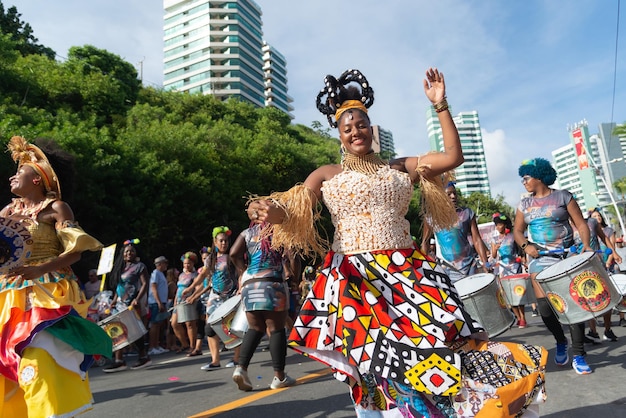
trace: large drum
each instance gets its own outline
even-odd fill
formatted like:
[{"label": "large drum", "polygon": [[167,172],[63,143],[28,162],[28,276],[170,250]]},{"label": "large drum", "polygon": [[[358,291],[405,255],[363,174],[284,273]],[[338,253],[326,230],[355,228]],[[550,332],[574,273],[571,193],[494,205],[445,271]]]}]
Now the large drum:
[{"label": "large drum", "polygon": [[182,302],[176,305],[177,323],[183,323],[197,320],[199,316],[198,311],[196,304]]},{"label": "large drum", "polygon": [[242,339],[247,331],[248,331],[249,325],[243,303],[240,303],[232,320],[230,326],[230,333],[235,335]]},{"label": "large drum", "polygon": [[[626,274],[612,274],[611,278],[616,286],[621,295],[626,296]],[[620,303],[615,306],[615,309],[619,312],[626,313],[626,297]]]},{"label": "large drum", "polygon": [[543,270],[536,276],[536,280],[545,293],[560,322],[564,324],[576,324],[592,319],[612,310],[622,300],[622,296],[611,280],[600,258],[593,252],[587,252],[569,257]]},{"label": "large drum", "polygon": [[506,303],[494,275],[487,273],[469,276],[455,282],[454,284],[464,305],[465,309],[471,316],[475,320],[481,324],[490,337],[494,337],[501,334],[510,328],[516,320],[511,311],[506,307]]},{"label": "large drum", "polygon": [[524,273],[514,275],[506,276],[499,278],[500,285],[507,301],[510,306],[519,306],[528,304],[536,301],[529,274]]},{"label": "large drum", "polygon": [[[247,328],[247,322],[241,301],[241,295],[235,295],[227,300],[214,311],[208,318],[208,322],[219,337],[224,343],[227,349],[231,349],[238,346],[243,342],[242,338]],[[242,317],[239,311],[243,312],[243,319],[245,322],[245,327],[242,323]],[[233,332],[232,326],[235,325],[237,329]]]},{"label": "large drum", "polygon": [[113,342],[113,351],[116,351],[129,345],[148,332],[135,310],[127,308],[101,320],[98,324],[109,336]]}]

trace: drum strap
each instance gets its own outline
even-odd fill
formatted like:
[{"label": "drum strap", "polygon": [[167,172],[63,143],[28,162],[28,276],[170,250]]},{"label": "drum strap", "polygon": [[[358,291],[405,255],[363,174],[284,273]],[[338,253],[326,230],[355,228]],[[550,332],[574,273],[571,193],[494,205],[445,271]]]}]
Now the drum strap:
[{"label": "drum strap", "polygon": [[244,286],[245,285],[249,283],[260,282],[272,282],[281,283],[285,281],[283,278],[279,277],[260,277],[256,278],[249,279],[244,282]]}]

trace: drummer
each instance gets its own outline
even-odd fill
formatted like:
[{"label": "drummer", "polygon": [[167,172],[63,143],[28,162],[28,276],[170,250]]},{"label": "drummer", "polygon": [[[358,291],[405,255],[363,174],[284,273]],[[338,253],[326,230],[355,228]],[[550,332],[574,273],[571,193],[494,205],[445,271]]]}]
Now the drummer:
[{"label": "drummer", "polygon": [[[574,235],[570,222],[570,218],[578,230],[584,251],[594,251],[590,246],[590,232],[579,206],[569,191],[549,188],[557,178],[556,172],[549,162],[541,157],[523,161],[518,170],[522,183],[529,194],[521,199],[516,212],[514,228],[515,241],[530,258],[528,269],[537,300],[538,309],[544,323],[553,335],[556,341],[555,364],[563,366],[569,363],[568,342],[561,325],[544,292],[535,279],[542,270],[561,261],[560,254],[540,255],[538,250],[561,250],[571,247],[574,243]],[[584,340],[584,323],[569,325],[572,347],[572,366],[577,374],[590,374],[592,370],[585,361]],[[528,227],[529,240],[524,234]]]},{"label": "drummer", "polygon": [[[515,242],[512,230],[512,222],[509,216],[495,212],[492,217],[496,230],[498,234],[495,238],[491,245],[491,256],[496,262],[498,266],[498,275],[500,278],[519,274],[522,272],[522,265],[520,255],[520,250]],[[511,306],[512,310],[516,317],[519,328],[525,328],[527,325],[525,317],[524,304],[515,306]]]},{"label": "drummer", "polygon": [[474,211],[470,208],[458,206],[457,191],[454,182],[448,182],[445,192],[455,206],[458,219],[457,224],[450,229],[434,230],[426,218],[423,225],[422,250],[427,255],[429,251],[430,243],[433,233],[437,239],[443,265],[450,278],[454,282],[478,272],[478,267],[476,257],[477,253],[482,265],[482,272],[486,272],[488,263],[487,248],[479,232]]},{"label": "drummer", "polygon": [[[238,286],[235,268],[229,256],[231,230],[226,226],[216,226],[212,230],[213,243],[212,248],[205,260],[204,267],[196,277],[191,285],[183,291],[183,297],[187,297],[187,303],[195,303],[205,292],[210,292],[206,302],[206,314],[207,318],[226,301],[236,294]],[[202,366],[200,370],[211,371],[220,368],[220,338],[207,320],[205,329],[212,361]],[[235,367],[239,361],[240,346],[234,348],[234,358],[225,367]],[[206,278],[209,279],[205,285]]]},{"label": "drummer", "polygon": [[[622,237],[616,238],[615,250],[615,254],[619,254],[622,261],[621,263],[616,263],[617,271],[620,273],[626,273],[626,267],[624,264],[624,260],[626,260],[626,247],[624,247],[624,242]],[[619,314],[619,326],[626,327],[626,321],[624,312],[620,311]]]},{"label": "drummer", "polygon": [[285,373],[287,343],[285,327],[289,305],[289,288],[284,278],[293,276],[292,270],[293,266],[289,257],[271,248],[271,237],[264,237],[264,229],[271,225],[257,221],[252,226],[241,233],[233,245],[230,255],[239,275],[239,286],[249,328],[244,337],[241,347],[240,362],[233,374],[233,380],[241,391],[249,391],[253,389],[247,370],[254,352],[265,335],[269,333],[269,346],[274,374],[270,389],[277,389],[292,386],[297,382]]},{"label": "drummer", "polygon": [[[599,212],[592,210],[587,215],[587,222],[590,232],[590,244],[591,248],[598,252],[597,256],[603,261],[604,266],[606,261],[603,258],[606,252],[600,253],[603,247],[610,250],[611,259],[618,263],[621,263],[621,257],[615,251],[615,247],[607,230],[603,229],[604,220]],[[604,332],[601,338],[597,331],[596,320],[592,318],[589,322],[589,331],[586,335],[590,342],[597,344],[601,343],[603,340],[616,342],[618,339],[611,328],[611,318],[612,312],[610,310],[603,315]],[[574,232],[576,245],[580,245],[580,243],[576,242],[579,234],[576,231]],[[600,219],[592,214],[600,214]]]}]

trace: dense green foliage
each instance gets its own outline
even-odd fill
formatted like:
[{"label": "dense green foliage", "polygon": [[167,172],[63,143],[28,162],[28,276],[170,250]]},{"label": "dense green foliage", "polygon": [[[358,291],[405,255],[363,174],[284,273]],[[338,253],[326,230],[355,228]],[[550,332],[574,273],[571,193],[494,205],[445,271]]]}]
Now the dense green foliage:
[{"label": "dense green foliage", "polygon": [[[107,245],[139,236],[145,254],[174,257],[188,249],[197,249],[210,243],[210,232],[214,226],[224,224],[236,231],[246,228],[248,221],[243,209],[249,193],[263,194],[289,188],[318,166],[338,160],[338,142],[307,127],[291,124],[288,116],[275,108],[258,109],[249,104],[236,101],[221,102],[210,96],[192,95],[141,88],[136,82],[135,70],[112,54],[90,47],[85,47],[62,64],[40,55],[16,56],[0,68],[0,78],[10,77],[19,81],[12,90],[3,85],[0,107],[0,135],[5,143],[12,135],[19,134],[28,138],[49,137],[76,157],[76,192],[70,202],[77,218],[87,230]],[[16,167],[4,153],[0,170],[7,179]],[[122,71],[98,71],[97,60],[103,57]],[[5,186],[2,190],[4,202],[10,199]],[[3,37],[2,45],[12,42]]]},{"label": "dense green foliage", "polygon": [[15,43],[15,47],[22,55],[41,54],[53,59],[56,55],[53,50],[44,46],[37,44],[38,40],[33,34],[33,31],[30,25],[20,20],[21,14],[19,14],[15,6],[10,7],[7,11],[0,1],[0,34],[8,34]]},{"label": "dense green foliage", "polygon": [[[339,162],[339,141],[331,136],[335,133],[315,122],[311,128],[293,124],[286,114],[274,108],[256,108],[247,103],[231,100],[222,103],[211,96],[193,95],[141,87],[134,67],[116,55],[89,45],[70,48],[66,62],[56,62],[45,47],[38,46],[29,25],[19,21],[19,15],[12,7],[6,15],[0,1],[0,23],[13,22],[0,36],[0,139],[3,147],[13,135],[21,135],[31,140],[40,137],[51,138],[75,157],[76,178],[73,196],[65,188],[64,195],[84,229],[108,245],[132,238],[140,238],[139,254],[149,261],[161,254],[174,261],[184,252],[210,244],[212,227],[227,224],[236,234],[249,225],[244,209],[247,196],[288,189],[320,165]],[[6,180],[14,173],[15,166],[7,153],[0,153],[0,177],[6,186],[0,188],[1,202],[8,202],[11,197]],[[420,196],[416,192],[408,216],[415,236],[421,235]],[[85,255],[78,272],[96,264],[99,254]],[[328,235],[332,229],[327,215],[322,226]]]},{"label": "dense green foliage", "polygon": [[512,220],[515,214],[514,209],[510,205],[505,202],[504,198],[501,194],[494,200],[483,194],[477,192],[473,192],[468,197],[459,196],[459,205],[471,208],[476,214],[476,219],[478,224],[492,222],[492,215],[497,212],[509,216]]}]

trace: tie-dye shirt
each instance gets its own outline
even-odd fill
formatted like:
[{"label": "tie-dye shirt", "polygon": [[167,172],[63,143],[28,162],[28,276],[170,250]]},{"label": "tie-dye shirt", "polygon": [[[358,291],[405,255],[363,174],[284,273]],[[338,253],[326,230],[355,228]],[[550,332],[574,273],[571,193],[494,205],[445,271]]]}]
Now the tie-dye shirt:
[{"label": "tie-dye shirt", "polygon": [[450,229],[436,231],[435,233],[442,258],[453,265],[457,269],[463,271],[469,267],[474,261],[477,254],[472,243],[470,242],[471,232],[471,224],[475,214],[471,208],[457,208],[458,223]]},{"label": "tie-dye shirt", "polygon": [[500,244],[497,253],[497,258],[499,262],[499,272],[500,276],[505,276],[517,274],[521,271],[521,265],[516,244],[515,243],[513,234],[510,232],[503,235],[499,235],[494,241],[494,244]]},{"label": "tie-dye shirt", "polygon": [[275,279],[283,277],[282,255],[274,250],[268,249],[265,255],[261,245],[260,236],[261,230],[258,224],[243,231],[241,234],[244,237],[247,249],[248,261],[245,277],[242,281],[242,286],[246,279],[257,278],[262,278]]},{"label": "tie-dye shirt", "polygon": [[[211,276],[211,284],[213,292],[220,295],[228,295],[235,289],[237,284],[235,275],[230,267],[230,262],[227,254],[219,254],[217,257],[213,273]],[[204,267],[208,269],[209,267],[209,258],[207,258]]]},{"label": "tie-dye shirt", "polygon": [[540,198],[532,196],[523,197],[517,209],[523,214],[524,220],[528,227],[529,236],[531,241],[548,250],[558,250],[571,247],[574,242],[573,231],[569,221],[569,214],[567,210],[567,206],[573,197],[569,191],[565,190],[552,190],[550,195]]}]

